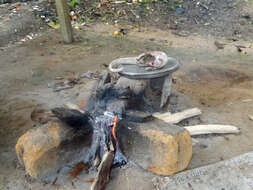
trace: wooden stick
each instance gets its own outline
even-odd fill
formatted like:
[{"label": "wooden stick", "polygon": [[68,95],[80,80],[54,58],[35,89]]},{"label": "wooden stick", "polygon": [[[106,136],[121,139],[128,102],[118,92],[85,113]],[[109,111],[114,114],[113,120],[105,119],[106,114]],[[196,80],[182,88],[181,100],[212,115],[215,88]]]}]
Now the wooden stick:
[{"label": "wooden stick", "polygon": [[218,134],[235,133],[239,133],[240,131],[237,127],[229,125],[217,125],[210,124],[206,125],[199,125],[183,127],[187,130],[188,130],[191,136],[205,134],[210,134],[214,133]]},{"label": "wooden stick", "polygon": [[[104,154],[101,162],[98,168],[98,172],[97,173],[94,181],[92,185],[91,186],[90,190],[104,190],[109,180],[110,172],[113,164],[114,158],[114,149],[112,148]],[[112,143],[111,144],[112,146]]]},{"label": "wooden stick", "polygon": [[185,119],[187,119],[201,114],[201,110],[197,108],[191,108],[193,109],[188,109],[181,112],[176,113],[172,114],[170,112],[164,113],[163,114],[157,113],[153,114],[153,116],[166,122],[167,123],[176,124]]}]

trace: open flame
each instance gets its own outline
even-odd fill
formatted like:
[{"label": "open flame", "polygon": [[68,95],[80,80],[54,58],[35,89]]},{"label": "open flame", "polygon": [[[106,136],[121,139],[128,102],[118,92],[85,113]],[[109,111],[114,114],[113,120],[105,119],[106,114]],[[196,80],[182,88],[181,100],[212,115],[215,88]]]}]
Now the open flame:
[{"label": "open flame", "polygon": [[118,118],[119,117],[115,116],[113,121],[112,134],[115,141],[116,143],[117,141],[116,132],[116,128],[118,120]]}]

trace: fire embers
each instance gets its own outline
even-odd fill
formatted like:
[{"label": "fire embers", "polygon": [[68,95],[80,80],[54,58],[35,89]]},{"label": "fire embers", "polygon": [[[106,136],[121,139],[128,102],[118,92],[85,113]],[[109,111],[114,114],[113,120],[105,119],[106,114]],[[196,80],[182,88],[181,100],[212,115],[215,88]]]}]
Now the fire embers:
[{"label": "fire embers", "polygon": [[114,147],[115,155],[113,165],[115,165],[119,166],[124,165],[128,162],[126,158],[122,153],[119,147],[119,146],[116,135],[116,131],[118,119],[119,118],[112,113],[110,112],[105,111],[103,115],[96,117],[93,126],[92,146],[91,146],[89,151],[88,156],[85,160],[85,162],[89,164],[91,167],[95,165],[94,162],[97,162],[97,160],[101,161],[101,158],[102,160],[104,154],[109,150],[110,150],[110,144],[112,141]]}]

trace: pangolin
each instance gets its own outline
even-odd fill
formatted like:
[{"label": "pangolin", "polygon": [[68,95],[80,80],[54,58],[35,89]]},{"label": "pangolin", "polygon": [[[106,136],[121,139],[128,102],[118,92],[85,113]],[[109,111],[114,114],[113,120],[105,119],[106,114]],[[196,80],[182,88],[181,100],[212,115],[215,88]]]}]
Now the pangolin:
[{"label": "pangolin", "polygon": [[159,51],[150,51],[152,52],[143,53],[138,56],[135,58],[122,58],[112,61],[109,65],[109,70],[112,72],[120,72],[124,69],[123,68],[122,64],[136,64],[140,67],[146,67],[145,70],[155,70],[163,68],[167,63],[168,61],[168,57],[166,53]]}]

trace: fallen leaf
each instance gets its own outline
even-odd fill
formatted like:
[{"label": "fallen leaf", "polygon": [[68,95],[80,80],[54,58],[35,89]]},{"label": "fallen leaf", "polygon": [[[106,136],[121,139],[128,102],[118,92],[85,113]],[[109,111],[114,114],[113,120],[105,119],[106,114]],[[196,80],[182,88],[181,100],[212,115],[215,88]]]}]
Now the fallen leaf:
[{"label": "fallen leaf", "polygon": [[76,169],[83,169],[81,170],[85,169],[88,169],[88,166],[82,162],[80,162],[76,164],[71,168]]},{"label": "fallen leaf", "polygon": [[94,178],[90,178],[88,181],[88,183],[93,183],[95,179]]},{"label": "fallen leaf", "polygon": [[120,35],[119,34],[119,31],[114,31],[113,35],[116,36]]},{"label": "fallen leaf", "polygon": [[52,22],[47,23],[49,27],[50,26],[52,28],[56,29],[60,28],[60,24],[56,23],[55,23],[51,21]]}]

